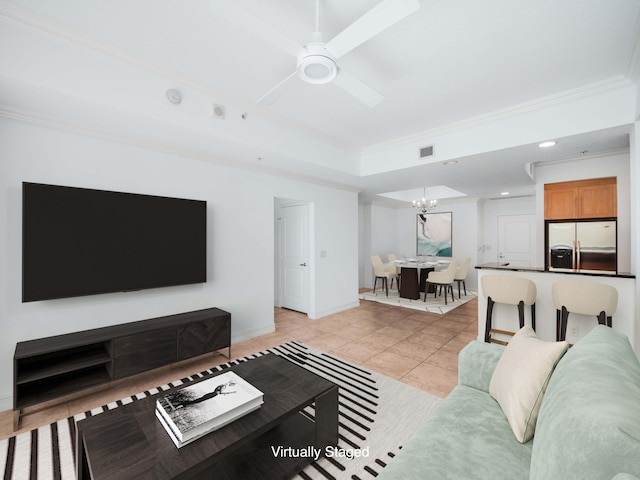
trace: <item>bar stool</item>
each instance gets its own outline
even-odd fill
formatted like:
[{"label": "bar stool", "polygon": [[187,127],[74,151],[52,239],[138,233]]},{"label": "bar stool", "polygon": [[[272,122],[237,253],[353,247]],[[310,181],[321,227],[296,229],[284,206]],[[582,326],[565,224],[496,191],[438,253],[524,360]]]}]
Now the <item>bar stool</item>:
[{"label": "bar stool", "polygon": [[493,307],[495,303],[518,305],[519,321],[520,328],[524,327],[524,305],[531,305],[531,317],[532,327],[535,331],[535,303],[537,292],[535,283],[530,280],[520,277],[496,275],[486,275],[481,278],[483,294],[487,299],[487,307],[485,333],[484,341],[488,343],[492,341],[496,343],[506,344],[503,342],[491,339],[491,331],[498,333],[509,335],[513,335],[513,332],[509,332],[492,329],[492,317]]},{"label": "bar stool", "polygon": [[556,311],[556,341],[562,341],[566,339],[567,321],[570,312],[586,315],[595,315],[599,324],[612,327],[612,316],[617,308],[618,296],[617,290],[613,286],[598,283],[579,281],[557,281],[552,286],[552,295]]}]

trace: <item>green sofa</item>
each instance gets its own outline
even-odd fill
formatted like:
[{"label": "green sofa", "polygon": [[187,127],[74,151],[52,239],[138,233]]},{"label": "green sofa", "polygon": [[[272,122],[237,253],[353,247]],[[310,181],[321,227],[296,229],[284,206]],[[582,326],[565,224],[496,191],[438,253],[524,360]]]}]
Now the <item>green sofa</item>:
[{"label": "green sofa", "polygon": [[441,405],[382,471],[377,480],[505,479],[562,480],[567,479],[630,480],[640,478],[640,364],[626,336],[600,324],[567,352],[558,363],[550,379],[540,408],[534,438],[523,444],[517,441],[499,405],[488,393],[493,372],[505,347],[477,341],[472,342],[461,351],[459,357],[459,383]]}]

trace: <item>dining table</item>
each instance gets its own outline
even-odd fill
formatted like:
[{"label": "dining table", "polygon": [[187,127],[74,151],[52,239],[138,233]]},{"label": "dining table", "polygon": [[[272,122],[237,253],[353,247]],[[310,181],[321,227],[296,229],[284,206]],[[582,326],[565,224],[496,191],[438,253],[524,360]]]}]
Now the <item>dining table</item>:
[{"label": "dining table", "polygon": [[400,268],[400,281],[399,296],[402,298],[416,300],[420,299],[421,293],[424,293],[426,287],[429,293],[433,293],[435,287],[432,285],[426,286],[426,282],[429,272],[433,271],[446,266],[451,262],[448,260],[424,260],[416,258],[414,259],[399,260],[394,262],[397,268]]}]

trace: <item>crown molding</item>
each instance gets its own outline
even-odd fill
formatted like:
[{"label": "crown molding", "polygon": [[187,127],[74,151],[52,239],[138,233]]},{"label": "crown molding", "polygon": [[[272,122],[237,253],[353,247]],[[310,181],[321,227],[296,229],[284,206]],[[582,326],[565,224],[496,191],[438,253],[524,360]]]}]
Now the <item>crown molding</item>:
[{"label": "crown molding", "polygon": [[46,127],[74,134],[126,145],[166,154],[199,160],[231,168],[247,170],[262,174],[284,178],[350,192],[359,193],[362,189],[356,186],[318,178],[311,176],[292,172],[260,163],[251,163],[226,156],[212,154],[204,151],[191,149],[175,144],[170,144],[162,141],[136,136],[113,132],[88,126],[84,124],[79,124],[16,109],[0,104],[0,118],[4,118],[25,123]]},{"label": "crown molding", "polygon": [[486,203],[486,201],[501,201],[514,200],[527,199],[531,199],[535,200],[536,196],[535,194],[523,194],[521,195],[512,195],[496,197],[492,197],[486,198],[484,203]]},{"label": "crown molding", "polygon": [[[478,204],[482,199],[478,197],[466,196],[459,197],[453,197],[438,199],[438,204],[436,208],[428,213],[442,213],[442,208],[452,205],[473,204]],[[414,206],[409,205],[410,209]]]},{"label": "crown molding", "polygon": [[559,94],[545,97],[479,116],[452,123],[432,129],[419,132],[382,143],[363,148],[361,153],[364,155],[387,150],[411,144],[429,142],[433,143],[433,138],[509,118],[556,105],[633,85],[632,81],[625,77],[620,77],[593,84]]},{"label": "crown molding", "polygon": [[536,162],[534,164],[536,168],[541,167],[558,164],[585,160],[588,159],[607,158],[615,155],[630,154],[630,147],[626,147],[607,151],[606,152],[588,153],[583,155],[577,156],[574,155],[567,157],[551,160]]},{"label": "crown molding", "polygon": [[[411,201],[394,200],[390,202],[386,198],[384,199],[377,195],[376,198],[358,203],[362,206],[378,206],[398,210],[415,209]],[[476,197],[464,196],[462,197],[451,197],[442,199],[438,199],[438,206],[439,207],[427,213],[441,213],[440,207],[445,207],[449,205],[472,204],[477,204],[485,199]]]},{"label": "crown molding", "polygon": [[117,45],[16,4],[9,0],[0,0],[0,21],[8,22],[23,28],[28,29],[104,57],[112,61],[119,62],[146,72],[152,75],[167,79],[171,84],[193,89],[224,102],[230,103],[242,110],[258,115],[292,130],[356,155],[360,154],[360,148],[342,140],[314,129],[275,112],[267,107],[248,100],[229,91],[219,88],[148,58],[125,49]]}]

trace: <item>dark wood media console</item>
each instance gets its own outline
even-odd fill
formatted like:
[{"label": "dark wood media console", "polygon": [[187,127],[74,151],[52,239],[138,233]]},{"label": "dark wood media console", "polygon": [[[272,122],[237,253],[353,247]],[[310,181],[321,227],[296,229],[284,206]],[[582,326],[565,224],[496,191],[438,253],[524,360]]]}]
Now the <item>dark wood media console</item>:
[{"label": "dark wood media console", "polygon": [[229,348],[228,357],[231,353],[231,314],[217,308],[201,310],[33,340],[17,343],[14,356],[14,429],[19,429],[21,409],[88,388],[225,348]]}]

